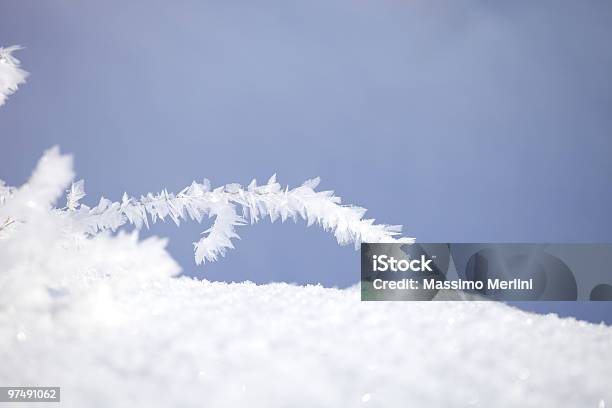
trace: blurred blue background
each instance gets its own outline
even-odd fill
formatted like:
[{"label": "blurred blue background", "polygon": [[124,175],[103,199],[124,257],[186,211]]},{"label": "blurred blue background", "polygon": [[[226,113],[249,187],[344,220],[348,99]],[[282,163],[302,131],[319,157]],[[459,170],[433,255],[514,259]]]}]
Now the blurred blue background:
[{"label": "blurred blue background", "polygon": [[[293,186],[316,175],[323,177],[322,189],[333,189],[349,203],[361,204],[378,222],[403,224],[405,232],[423,242],[547,242],[612,242],[612,46],[612,4],[608,2],[545,1],[533,2],[356,0],[266,1],[106,1],[102,2],[11,0],[0,3],[0,44],[27,46],[17,56],[32,74],[27,84],[0,109],[0,178],[15,186],[23,183],[43,150],[54,144],[75,155],[78,177],[86,179],[87,204],[95,204],[101,195],[117,201],[125,190],[134,196],[166,188],[175,191],[206,176],[216,185],[231,182],[247,183],[254,177],[263,182],[276,171],[281,182]],[[359,280],[359,255],[350,247],[339,248],[330,234],[303,225],[262,223],[238,230],[242,238],[224,260],[198,268],[193,261],[193,243],[207,226],[188,223],[178,228],[169,222],[144,233],[170,237],[169,249],[189,275],[210,280],[313,283],[346,288]],[[595,321],[612,321],[610,304],[541,304],[526,307],[572,315]]]}]

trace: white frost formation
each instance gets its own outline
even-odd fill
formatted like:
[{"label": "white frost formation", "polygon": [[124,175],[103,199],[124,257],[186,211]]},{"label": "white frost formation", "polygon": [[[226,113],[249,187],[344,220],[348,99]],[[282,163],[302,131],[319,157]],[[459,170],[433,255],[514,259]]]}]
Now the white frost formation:
[{"label": "white frost formation", "polygon": [[24,83],[28,73],[20,68],[20,62],[11,54],[16,51],[22,48],[18,46],[13,46],[5,48],[0,47],[0,107],[4,104],[7,98],[16,91],[19,85]]},{"label": "white frost formation", "polygon": [[[92,236],[103,230],[115,230],[128,221],[139,228],[161,219],[170,218],[179,226],[180,221],[189,218],[201,223],[205,215],[216,218],[213,225],[195,245],[195,260],[199,264],[205,261],[214,261],[225,254],[226,250],[234,247],[231,240],[238,237],[234,229],[248,222],[252,224],[265,217],[269,217],[272,222],[280,218],[283,222],[289,218],[295,221],[299,218],[306,220],[309,226],[316,223],[324,229],[333,232],[340,246],[354,242],[356,249],[361,242],[413,242],[414,238],[394,238],[401,232],[401,225],[375,225],[373,219],[363,219],[366,210],[360,207],[341,205],[341,199],[329,191],[317,192],[318,178],[307,181],[297,188],[283,190],[273,175],[265,185],[259,186],[254,179],[245,190],[238,184],[229,184],[212,190],[208,179],[201,183],[194,182],[176,195],[165,190],[158,194],[148,194],[138,199],[131,198],[125,193],[121,202],[112,202],[102,197],[98,205],[92,208],[78,202],[85,194],[83,180],[73,183],[68,191],[66,209],[55,210],[55,215],[68,221],[66,230],[75,235],[81,233]],[[0,189],[0,203],[7,202],[0,209],[0,220],[5,219],[12,224],[26,223],[30,214],[28,208],[33,205],[49,208],[57,198],[62,189],[73,177],[70,158],[60,154],[57,147],[46,152],[29,182],[20,189],[5,188],[5,194]],[[237,205],[241,210],[241,215],[237,211]]]}]

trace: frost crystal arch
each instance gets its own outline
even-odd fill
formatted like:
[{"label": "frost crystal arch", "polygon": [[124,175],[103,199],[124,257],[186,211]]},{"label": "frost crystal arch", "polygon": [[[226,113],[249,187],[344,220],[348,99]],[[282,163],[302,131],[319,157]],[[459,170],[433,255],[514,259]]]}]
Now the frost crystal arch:
[{"label": "frost crystal arch", "polygon": [[[213,224],[195,244],[195,262],[200,264],[206,261],[215,261],[233,246],[232,239],[239,238],[235,228],[268,217],[273,222],[278,219],[282,221],[304,219],[308,226],[316,224],[333,234],[340,245],[354,243],[357,249],[361,242],[413,242],[414,238],[398,237],[402,226],[375,224],[373,219],[364,219],[365,208],[341,204],[341,199],[331,191],[316,191],[320,178],[310,179],[294,189],[282,188],[274,175],[263,185],[259,185],[254,179],[246,188],[234,183],[212,189],[208,179],[201,183],[195,182],[176,194],[163,190],[157,194],[150,193],[137,199],[124,194],[121,201],[114,202],[102,197],[96,206],[91,208],[78,201],[85,196],[83,179],[71,184],[67,195],[66,206],[60,209],[52,208],[54,214],[67,222],[66,230],[73,236],[92,236],[106,230],[115,230],[128,222],[139,228],[169,217],[179,226],[182,220],[192,219],[200,223],[206,216],[215,218]],[[29,181],[19,189],[0,184],[0,232],[9,233],[9,229],[28,222],[29,211],[39,208],[50,208],[73,178],[72,161],[70,156],[60,154],[58,147],[46,151]]]}]

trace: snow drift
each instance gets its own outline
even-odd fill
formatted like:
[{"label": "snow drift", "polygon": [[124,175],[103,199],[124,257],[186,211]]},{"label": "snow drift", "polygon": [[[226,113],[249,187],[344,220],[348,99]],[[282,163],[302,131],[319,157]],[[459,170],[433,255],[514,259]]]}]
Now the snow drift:
[{"label": "snow drift", "polygon": [[[0,310],[0,383],[5,384],[62,386],[62,407],[288,407],[355,407],[458,406],[511,407],[601,407],[612,398],[610,355],[612,351],[612,329],[554,316],[533,315],[491,302],[396,303],[392,302],[361,303],[358,289],[339,290],[313,286],[299,287],[285,284],[217,283],[181,278],[143,279],[140,284],[127,284],[120,279],[87,274],[70,285],[80,287],[81,295],[59,301],[55,308],[26,312],[10,308]],[[124,235],[125,244],[137,249],[140,245]]]}]

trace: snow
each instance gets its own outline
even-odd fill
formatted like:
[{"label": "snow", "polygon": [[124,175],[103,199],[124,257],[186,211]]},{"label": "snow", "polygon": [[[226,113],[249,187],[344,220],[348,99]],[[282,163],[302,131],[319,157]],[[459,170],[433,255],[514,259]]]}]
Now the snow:
[{"label": "snow", "polygon": [[10,308],[0,311],[0,382],[4,385],[60,385],[63,407],[146,407],[323,406],[358,406],[391,407],[398,406],[595,407],[602,401],[612,401],[611,327],[555,317],[529,314],[494,302],[360,302],[358,288],[343,290],[313,286],[302,287],[279,283],[258,286],[249,282],[232,284],[193,280],[185,277],[146,279],[128,285],[122,277],[86,277],[74,283],[81,295],[53,309],[18,314]]}]

